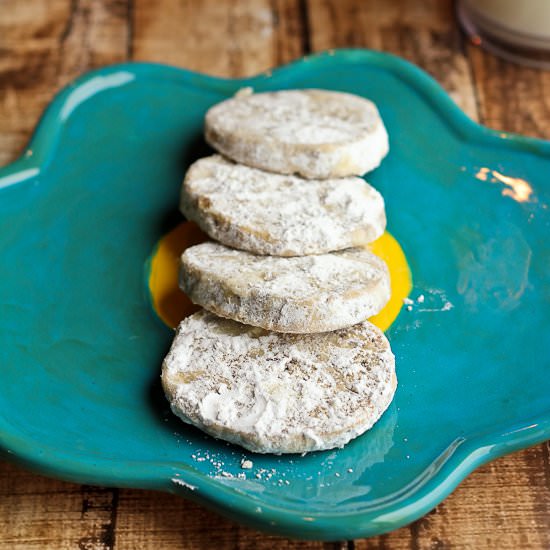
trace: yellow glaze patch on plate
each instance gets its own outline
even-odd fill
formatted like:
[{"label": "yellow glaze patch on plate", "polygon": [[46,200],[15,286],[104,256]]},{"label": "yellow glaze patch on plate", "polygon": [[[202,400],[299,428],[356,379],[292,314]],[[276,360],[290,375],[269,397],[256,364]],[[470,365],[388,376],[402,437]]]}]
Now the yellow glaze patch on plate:
[{"label": "yellow glaze patch on plate", "polygon": [[[163,237],[158,244],[152,258],[149,285],[154,309],[164,323],[173,328],[177,326],[181,320],[200,309],[178,288],[180,257],[186,248],[208,240],[207,236],[192,222],[186,222],[179,225]],[[391,286],[391,297],[388,303],[382,311],[369,320],[383,330],[387,330],[396,318],[403,304],[403,299],[408,296],[412,288],[410,271],[403,250],[395,238],[386,231],[379,239],[369,245],[371,251],[384,260],[388,266],[390,272]]]}]

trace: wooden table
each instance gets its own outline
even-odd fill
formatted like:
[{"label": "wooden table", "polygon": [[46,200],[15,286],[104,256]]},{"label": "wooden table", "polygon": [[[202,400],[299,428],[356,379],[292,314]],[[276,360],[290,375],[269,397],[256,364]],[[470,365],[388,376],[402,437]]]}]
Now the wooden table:
[{"label": "wooden table", "polygon": [[[3,0],[0,4],[0,164],[14,160],[23,149],[39,116],[58,89],[83,72],[101,65],[129,60],[157,61],[221,76],[251,75],[314,51],[343,47],[365,47],[389,51],[409,59],[431,73],[471,117],[493,128],[550,138],[550,72],[539,72],[503,62],[469,44],[458,30],[450,0],[252,0],[244,2],[212,0]],[[244,528],[179,497],[147,491],[83,486],[47,479],[6,463],[0,464],[0,549],[80,549],[265,548],[496,548],[501,549],[550,548],[550,455],[548,443],[500,459],[474,473],[446,500],[423,519],[390,534],[370,539],[336,543],[300,542],[269,536]]]}]

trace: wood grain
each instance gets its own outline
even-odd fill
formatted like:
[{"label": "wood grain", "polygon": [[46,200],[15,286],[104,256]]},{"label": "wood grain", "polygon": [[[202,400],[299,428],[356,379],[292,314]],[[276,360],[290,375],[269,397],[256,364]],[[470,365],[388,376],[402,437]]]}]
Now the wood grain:
[{"label": "wood grain", "polygon": [[61,550],[79,548],[100,550],[113,548],[114,536],[113,516],[116,512],[118,490],[70,484],[29,473],[20,468],[4,463],[0,463],[0,548],[13,550],[54,549]]},{"label": "wood grain", "polygon": [[0,30],[0,128],[0,165],[10,162],[23,150],[38,119],[48,103],[58,90],[83,72],[106,64],[124,61],[127,53],[128,31],[128,5],[117,0],[33,0],[29,3],[16,0],[4,0],[1,5]]},{"label": "wood grain", "polygon": [[541,71],[519,66],[506,62],[484,52],[475,46],[468,44],[467,49],[477,93],[480,117],[484,124],[499,130],[517,132],[527,135],[550,139],[550,71]]},{"label": "wood grain", "polygon": [[[220,76],[235,77],[259,73],[313,51],[342,47],[370,47],[398,54],[426,69],[470,116],[498,129],[550,138],[550,73],[521,68],[499,60],[467,43],[456,26],[451,0],[224,0],[29,0],[3,0],[0,10],[0,165],[14,159],[21,152],[39,116],[56,91],[80,73],[105,64],[132,59],[167,63]],[[155,492],[82,486],[49,479],[0,462],[0,549],[143,549],[202,548],[216,545],[220,550],[232,548],[297,548],[416,549],[443,548],[550,549],[550,451],[547,443],[498,460],[472,473],[448,499],[420,521],[386,535],[347,543],[310,543],[269,536],[240,526],[179,497]]]},{"label": "wood grain", "polygon": [[[141,491],[122,490],[120,495],[119,512],[119,519],[117,523],[117,550],[130,550],[136,547],[145,550],[156,550],[160,548],[186,548],[199,550],[210,547],[214,541],[217,548],[235,548],[255,550],[268,550],[274,548],[305,549],[338,549],[342,544],[315,542],[294,541],[275,536],[266,535],[231,522],[195,504],[182,502],[181,498],[173,495]],[[155,539],[151,538],[151,532],[156,534]]]},{"label": "wood grain", "polygon": [[399,55],[420,66],[440,82],[461,108],[472,118],[478,118],[474,88],[470,68],[462,47],[462,36],[455,22],[452,3],[435,0],[407,0],[398,2],[356,0],[343,2],[336,0],[309,0],[310,26],[312,51],[344,47],[362,47],[381,50]]},{"label": "wood grain", "polygon": [[155,61],[167,63],[197,71],[225,77],[250,76],[303,55],[303,42],[304,28],[298,0],[252,0],[248,2],[205,0],[201,2],[173,0],[161,0],[155,3],[148,0],[135,0],[134,12],[133,51],[135,60]]}]

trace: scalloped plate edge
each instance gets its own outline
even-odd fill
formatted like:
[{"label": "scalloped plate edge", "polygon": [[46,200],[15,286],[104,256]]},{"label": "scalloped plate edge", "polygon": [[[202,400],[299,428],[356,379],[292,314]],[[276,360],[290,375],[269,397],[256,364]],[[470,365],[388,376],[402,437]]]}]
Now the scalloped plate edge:
[{"label": "scalloped plate edge", "polygon": [[[483,435],[455,440],[435,462],[422,482],[384,506],[351,514],[325,513],[302,515],[284,508],[269,504],[246,493],[176,464],[161,462],[123,462],[115,469],[110,459],[98,459],[91,467],[82,465],[77,454],[68,454],[58,449],[50,449],[36,442],[35,452],[31,452],[28,440],[23,441],[13,434],[6,419],[0,419],[0,442],[5,459],[22,464],[35,471],[70,481],[162,490],[183,495],[242,523],[281,535],[311,539],[333,540],[370,536],[390,531],[418,519],[442,501],[474,469],[500,456],[544,441],[550,437],[550,411],[541,417],[517,423],[515,428],[503,430],[500,434]],[[250,78],[223,79],[165,65],[149,63],[129,63],[109,66],[86,73],[60,91],[45,111],[28,146],[18,160],[0,169],[0,189],[31,180],[45,170],[55,153],[63,121],[72,114],[78,105],[104,90],[125,85],[139,77],[174,80],[181,84],[203,89],[208,88],[228,95],[234,92],[236,85],[254,86],[260,90],[274,79],[281,80],[293,76],[297,68],[303,71],[314,70],[331,63],[366,64],[382,66],[424,96],[443,120],[463,139],[550,158],[550,142],[520,135],[492,130],[475,122],[462,112],[437,82],[416,66],[391,54],[359,49],[355,50],[334,50],[305,57],[287,65]],[[185,485],[175,484],[171,477],[183,471]]]}]

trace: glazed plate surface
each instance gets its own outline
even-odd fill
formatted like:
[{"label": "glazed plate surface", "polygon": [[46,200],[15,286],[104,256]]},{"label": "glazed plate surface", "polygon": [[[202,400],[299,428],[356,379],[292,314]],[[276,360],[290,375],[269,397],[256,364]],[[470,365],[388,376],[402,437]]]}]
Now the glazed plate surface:
[{"label": "glazed plate surface", "polygon": [[[550,438],[550,143],[487,130],[468,119],[432,79],[412,65],[386,54],[358,50],[324,53],[250,79],[224,80],[159,65],[135,64],[113,66],[85,75],[59,94],[47,110],[27,150],[18,161],[0,170],[0,443],[5,457],[50,476],[87,483],[166,490],[191,498],[248,525],[289,536],[328,540],[367,536],[391,530],[420,517],[446,497],[472,469],[496,457]],[[390,230],[405,251],[413,277],[412,299],[424,294],[424,301],[402,311],[387,333],[395,353],[399,385],[394,402],[374,429],[340,450],[287,457],[253,455],[212,439],[172,417],[159,384],[160,365],[173,334],[153,312],[147,286],[150,255],[161,236],[182,221],[177,209],[181,178],[192,160],[209,153],[201,137],[204,111],[245,85],[260,90],[313,87],[348,91],[376,101],[390,134],[391,155],[367,178],[385,197]],[[244,471],[240,466],[243,457],[254,461],[253,469]]]}]

